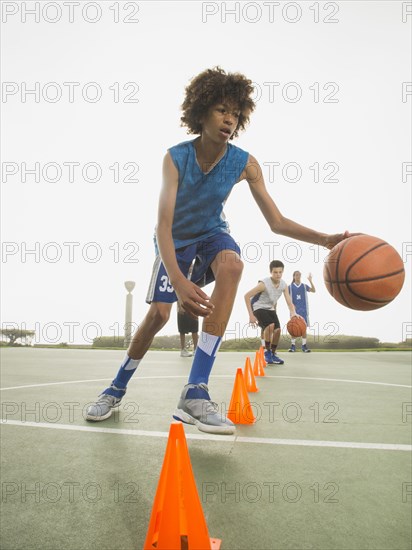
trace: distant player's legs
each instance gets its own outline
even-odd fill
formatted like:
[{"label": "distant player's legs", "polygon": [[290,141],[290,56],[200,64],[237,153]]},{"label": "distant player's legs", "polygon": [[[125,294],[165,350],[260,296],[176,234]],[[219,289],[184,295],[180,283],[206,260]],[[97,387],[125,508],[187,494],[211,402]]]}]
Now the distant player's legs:
[{"label": "distant player's legs", "polygon": [[[304,334],[302,334],[301,338],[302,348],[302,352],[306,353],[310,353],[311,351],[307,346],[307,331],[305,330]],[[307,326],[309,325],[309,320],[307,315],[306,310],[299,310],[298,308],[297,313],[303,317]],[[296,338],[292,338],[291,343],[291,347],[288,351],[295,351],[296,349]]]},{"label": "distant player's legs", "polygon": [[[312,351],[307,347],[307,333],[306,329],[304,333],[302,336],[302,350],[304,353],[308,353]],[[308,321],[305,317],[305,321],[307,325],[308,323]]]},{"label": "distant player's legs", "polygon": [[228,434],[234,433],[235,427],[229,420],[219,414],[215,405],[211,402],[207,386],[211,370],[231,313],[241,275],[243,268],[243,264],[238,254],[233,250],[223,250],[217,254],[211,265],[215,280],[215,286],[211,296],[211,301],[215,306],[212,313],[203,320],[202,332],[200,333],[197,347],[188,382],[183,391],[174,416],[178,420],[197,425],[200,430],[211,433]]},{"label": "distant player's legs", "polygon": [[185,335],[184,333],[180,333],[180,342],[181,350],[185,349],[186,344],[186,340]]},{"label": "distant player's legs", "polygon": [[177,318],[177,322],[180,339],[180,353],[181,357],[190,357],[194,354],[188,349],[186,342],[186,334],[193,333],[193,332],[198,333],[198,320],[190,317],[187,313],[178,312]]},{"label": "distant player's legs", "polygon": [[197,347],[198,343],[198,339],[199,337],[198,332],[194,332],[196,333],[192,333],[192,337],[194,350],[195,351]]},{"label": "distant player's legs", "polygon": [[187,349],[186,348],[186,334],[184,333],[180,333],[180,356],[183,357],[191,357],[193,354]]},{"label": "distant player's legs", "polygon": [[172,304],[168,303],[153,302],[150,307],[145,317],[133,337],[124,360],[121,365],[119,370],[111,385],[103,391],[98,401],[89,407],[86,416],[86,420],[101,421],[111,416],[113,408],[119,405],[122,398],[126,392],[127,385],[137,368],[141,360],[149,349],[154,337],[169,319]]}]

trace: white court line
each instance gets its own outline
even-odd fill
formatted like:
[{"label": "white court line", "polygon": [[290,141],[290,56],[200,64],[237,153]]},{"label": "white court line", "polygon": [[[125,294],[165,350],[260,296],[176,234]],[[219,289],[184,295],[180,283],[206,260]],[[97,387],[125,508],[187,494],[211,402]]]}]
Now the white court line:
[{"label": "white court line", "polygon": [[[12,387],[0,388],[0,391],[5,391],[10,390],[32,388],[39,387],[43,387],[56,385],[73,384],[81,383],[94,382],[112,381],[113,376],[110,378],[81,380],[67,381],[56,382],[26,385]],[[132,383],[140,379],[157,379],[178,378],[182,378],[186,379],[188,375],[174,375],[162,376],[150,376],[146,377],[144,376],[133,378]],[[224,375],[222,376],[231,377],[228,375]]]},{"label": "white court line", "polygon": [[321,378],[309,377],[305,377],[283,376],[271,376],[266,375],[266,377],[271,378],[278,378],[295,379],[310,380],[329,381],[333,382],[352,383],[362,384],[379,385],[385,386],[396,387],[412,388],[412,385],[405,385],[388,383],[378,382],[366,381],[346,379]]},{"label": "white court line", "polygon": [[[310,380],[315,381],[321,381],[347,383],[375,385],[393,387],[412,388],[412,385],[407,385],[368,381],[345,379],[322,378],[314,377],[275,376],[269,375],[266,375],[260,378],[281,379]],[[111,381],[113,378],[104,378],[102,379],[92,379],[56,382],[17,386],[11,387],[0,388],[0,391],[4,391],[22,389],[52,386],[56,385],[73,384],[95,382]],[[186,379],[188,375],[159,375],[157,376],[138,376],[131,381],[134,382],[138,382],[139,380],[162,379]],[[211,378],[229,378],[233,379],[235,375],[211,375]]]},{"label": "white court line", "polygon": [[[186,434],[186,438],[192,440],[211,441],[260,444],[293,446],[322,447],[394,451],[412,451],[412,445],[356,442],[328,441],[285,439],[264,438],[250,437],[224,436],[209,434]],[[1,426],[9,425],[16,426],[54,429],[76,431],[115,434],[148,437],[167,438],[169,434],[166,432],[124,429],[102,428],[74,425],[27,422],[12,420],[5,420],[1,419]]]},{"label": "white court line", "polygon": [[42,387],[58,385],[71,384],[83,383],[90,382],[96,382],[112,380],[111,378],[106,378],[102,379],[80,380],[57,382],[35,384],[10,387],[0,388],[0,391],[14,390],[19,389],[25,389],[29,388]]}]

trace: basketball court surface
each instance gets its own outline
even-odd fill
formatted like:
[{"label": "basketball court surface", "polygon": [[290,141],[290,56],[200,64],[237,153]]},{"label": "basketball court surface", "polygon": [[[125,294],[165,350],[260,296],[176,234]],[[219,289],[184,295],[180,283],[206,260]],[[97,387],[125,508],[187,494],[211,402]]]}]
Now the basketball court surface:
[{"label": "basketball court surface", "polygon": [[[192,467],[210,536],[222,539],[221,550],[334,549],[351,550],[360,549],[399,550],[411,548],[412,474],[411,447],[412,417],[410,352],[318,353],[280,353],[286,365],[265,367],[265,377],[255,378],[260,392],[248,394],[256,420],[254,425],[239,425],[235,436],[207,435],[188,425],[185,429]],[[149,352],[138,369],[118,410],[103,423],[85,422],[84,411],[113,378],[125,353],[120,351],[36,349],[14,348],[2,350],[2,425],[2,525],[1,548],[5,550],[123,550],[142,549],[145,540],[173,413],[190,368],[191,359],[181,358],[178,352]],[[237,367],[243,369],[247,353],[219,353],[209,384],[212,399],[228,410]]]}]

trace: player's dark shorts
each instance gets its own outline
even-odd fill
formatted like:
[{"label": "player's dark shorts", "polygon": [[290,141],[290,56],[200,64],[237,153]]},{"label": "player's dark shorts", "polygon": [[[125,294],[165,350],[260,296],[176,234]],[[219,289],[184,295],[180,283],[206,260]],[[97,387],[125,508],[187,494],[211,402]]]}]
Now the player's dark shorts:
[{"label": "player's dark shorts", "polygon": [[[201,288],[215,280],[211,267],[213,261],[219,252],[226,250],[231,250],[236,252],[240,257],[240,251],[239,247],[229,233],[221,232],[217,234],[200,241],[175,250],[177,262],[184,276],[187,277],[188,273],[193,261],[195,261],[190,279]],[[154,263],[152,275],[146,298],[146,303],[158,302],[169,303],[173,303],[177,301],[177,297],[171,285],[165,268],[156,250],[157,255]]]},{"label": "player's dark shorts", "polygon": [[280,328],[280,323],[277,314],[275,310],[259,309],[253,312],[258,321],[259,326],[264,329],[271,324],[274,323],[275,328]]},{"label": "player's dark shorts", "polygon": [[198,319],[195,319],[184,313],[178,313],[177,317],[177,321],[178,329],[179,334],[198,333],[199,329],[199,324]]}]

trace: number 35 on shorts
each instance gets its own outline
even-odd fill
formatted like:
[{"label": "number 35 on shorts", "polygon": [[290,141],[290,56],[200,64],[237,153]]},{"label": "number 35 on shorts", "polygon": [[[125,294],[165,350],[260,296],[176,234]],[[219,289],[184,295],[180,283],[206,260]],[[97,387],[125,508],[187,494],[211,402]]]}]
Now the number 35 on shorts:
[{"label": "number 35 on shorts", "polygon": [[164,275],[160,278],[161,284],[158,288],[159,291],[162,292],[167,292],[171,293],[175,291],[170,283],[169,278],[165,275]]}]

